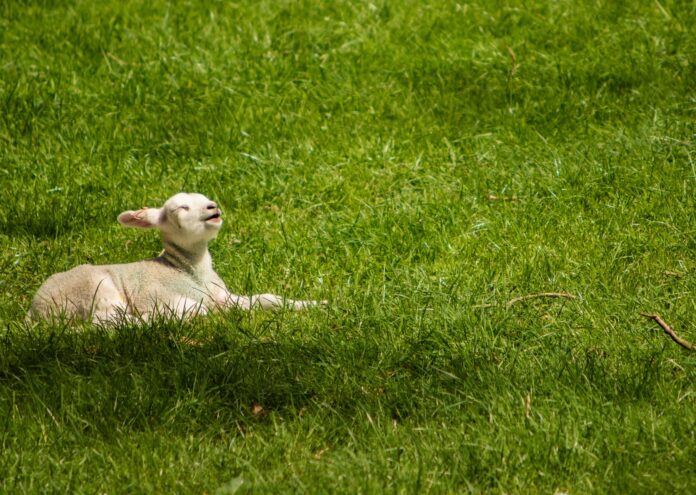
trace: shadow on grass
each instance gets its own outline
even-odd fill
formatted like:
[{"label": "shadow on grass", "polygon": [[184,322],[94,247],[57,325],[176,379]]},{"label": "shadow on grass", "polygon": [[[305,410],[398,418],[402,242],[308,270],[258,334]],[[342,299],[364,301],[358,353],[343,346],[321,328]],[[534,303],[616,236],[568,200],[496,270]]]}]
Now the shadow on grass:
[{"label": "shadow on grass", "polygon": [[271,413],[294,417],[306,410],[327,410],[348,420],[363,410],[400,420],[410,417],[431,417],[446,409],[450,415],[453,408],[470,417],[487,416],[492,403],[502,397],[516,397],[534,388],[536,394],[576,399],[588,403],[605,399],[636,400],[650,398],[659,379],[659,358],[638,366],[616,367],[616,362],[601,353],[561,348],[530,359],[522,345],[487,345],[480,340],[460,349],[452,349],[446,335],[433,333],[389,349],[378,340],[363,338],[342,338],[320,332],[309,338],[290,335],[279,338],[260,338],[250,333],[244,316],[223,325],[200,318],[191,322],[161,322],[139,327],[124,327],[113,330],[92,327],[80,332],[64,327],[9,327],[0,339],[0,412],[8,406],[23,414],[48,414],[53,422],[109,434],[119,428],[150,429],[165,425],[205,430],[215,423],[221,428],[243,428],[245,424],[267,421]]},{"label": "shadow on grass", "polygon": [[[80,332],[67,328],[19,327],[7,330],[0,340],[0,396],[21,411],[50,411],[59,423],[73,419],[104,431],[112,430],[114,424],[138,428],[151,428],[164,423],[199,423],[202,427],[212,421],[227,425],[263,421],[270,413],[295,414],[315,406],[349,418],[359,411],[379,411],[398,420],[418,412],[436,394],[453,394],[463,381],[452,379],[453,373],[435,371],[430,347],[413,344],[400,352],[383,349],[375,340],[340,340],[330,336],[302,339],[288,336],[282,340],[261,339],[250,334],[240,320],[226,326],[173,322],[164,322],[141,327],[125,327],[112,331],[92,327]],[[500,373],[479,361],[477,377],[481,377],[481,372]],[[495,381],[475,379],[478,392]]]}]

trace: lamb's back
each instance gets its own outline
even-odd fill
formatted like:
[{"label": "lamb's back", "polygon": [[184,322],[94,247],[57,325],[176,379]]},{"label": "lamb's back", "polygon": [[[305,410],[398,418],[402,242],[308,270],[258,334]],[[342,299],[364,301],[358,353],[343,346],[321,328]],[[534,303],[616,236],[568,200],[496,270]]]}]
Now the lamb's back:
[{"label": "lamb's back", "polygon": [[83,264],[64,272],[59,272],[52,275],[42,284],[33,298],[29,316],[36,317],[47,317],[53,314],[64,314],[68,316],[74,316],[80,319],[86,319],[93,305],[100,286],[104,279],[109,277],[103,266]]},{"label": "lamb's back", "polygon": [[189,274],[175,268],[160,258],[156,258],[125,264],[99,265],[80,265],[67,271],[57,273],[49,277],[39,289],[34,297],[29,314],[33,318],[47,318],[53,315],[63,315],[69,318],[89,319],[94,315],[106,317],[120,311],[138,315],[147,315],[157,310],[203,307],[208,308],[220,298],[218,292],[226,290],[221,280],[213,273],[213,283],[202,283]]}]

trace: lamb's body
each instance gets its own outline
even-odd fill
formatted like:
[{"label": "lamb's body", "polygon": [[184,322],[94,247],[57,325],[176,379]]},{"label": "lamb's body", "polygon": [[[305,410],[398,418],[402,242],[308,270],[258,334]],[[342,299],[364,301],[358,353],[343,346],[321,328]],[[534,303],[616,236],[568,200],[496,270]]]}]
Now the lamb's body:
[{"label": "lamb's body", "polygon": [[34,298],[31,309],[31,315],[44,315],[52,311],[65,309],[66,313],[80,319],[111,320],[122,315],[135,315],[148,319],[154,313],[170,313],[177,316],[207,311],[214,307],[223,306],[227,298],[225,285],[213,271],[214,278],[206,283],[197,277],[179,270],[161,258],[120,265],[81,265],[70,270],[52,275],[41,287]]},{"label": "lamb's body", "polygon": [[213,268],[207,244],[217,233],[222,222],[217,205],[201,195],[181,193],[169,199],[162,209],[143,209],[136,212],[125,212],[119,216],[119,223],[144,228],[157,227],[161,229],[165,249],[161,257],[127,264],[99,265],[80,265],[68,271],[54,274],[46,280],[35,295],[29,314],[33,318],[50,318],[56,316],[99,322],[111,322],[123,319],[147,320],[155,316],[186,317],[229,306],[247,309],[257,305],[263,308],[286,306],[296,309],[314,305],[315,301],[295,301],[268,294],[247,297],[231,294]]}]

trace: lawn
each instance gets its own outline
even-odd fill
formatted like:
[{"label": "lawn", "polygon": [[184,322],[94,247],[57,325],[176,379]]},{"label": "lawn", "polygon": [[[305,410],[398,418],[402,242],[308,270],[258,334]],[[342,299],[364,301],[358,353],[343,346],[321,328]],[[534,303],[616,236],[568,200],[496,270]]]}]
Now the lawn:
[{"label": "lawn", "polygon": [[[696,492],[696,353],[681,348],[640,312],[658,313],[685,339],[696,342],[696,3],[685,1],[328,1],[0,0],[0,493],[187,493],[217,495],[256,493],[647,493]],[[201,192],[221,203],[226,224],[211,249],[217,271],[236,293],[272,292],[300,299],[328,299],[328,308],[296,312],[230,311],[204,318],[108,328],[24,322],[33,293],[50,274],[84,263],[128,262],[155,256],[162,247],[156,233],[124,229],[115,222],[120,211],[156,205],[181,190]],[[551,291],[563,297],[531,297]]]}]

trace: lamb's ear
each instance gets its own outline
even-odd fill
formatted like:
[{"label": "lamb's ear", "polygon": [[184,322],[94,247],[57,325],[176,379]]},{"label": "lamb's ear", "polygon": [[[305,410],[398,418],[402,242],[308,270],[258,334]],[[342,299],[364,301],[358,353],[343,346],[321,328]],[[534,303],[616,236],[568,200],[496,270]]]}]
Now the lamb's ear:
[{"label": "lamb's ear", "polygon": [[117,219],[122,226],[141,228],[146,229],[159,227],[162,223],[163,209],[159,208],[141,208],[140,210],[134,211],[126,211],[120,214]]}]

